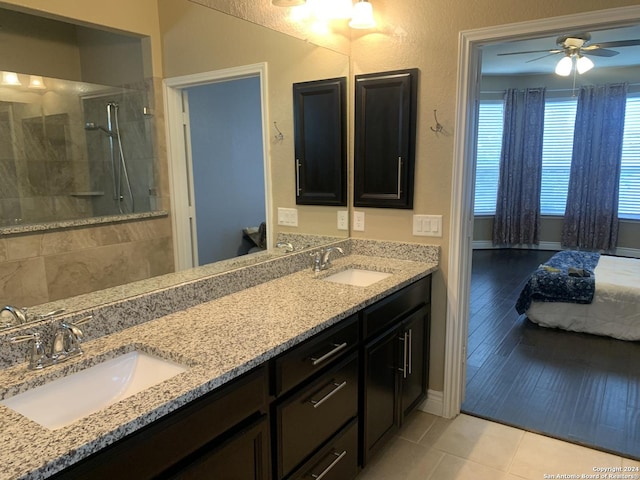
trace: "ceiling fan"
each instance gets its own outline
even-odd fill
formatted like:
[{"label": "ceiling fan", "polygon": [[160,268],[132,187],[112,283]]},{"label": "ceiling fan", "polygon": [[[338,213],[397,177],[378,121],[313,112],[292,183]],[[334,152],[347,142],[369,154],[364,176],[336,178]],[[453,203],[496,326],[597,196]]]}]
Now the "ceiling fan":
[{"label": "ceiling fan", "polygon": [[554,55],[563,54],[555,69],[556,74],[563,76],[569,76],[575,64],[575,72],[582,74],[592,69],[595,64],[586,56],[610,57],[617,56],[619,52],[610,48],[617,48],[631,46],[640,45],[640,39],[636,39],[613,41],[590,44],[591,34],[586,32],[558,36],[556,42],[558,48],[550,50],[536,50],[502,53],[498,53],[499,56],[538,53],[546,53],[546,54],[529,60],[525,63],[533,62]]},{"label": "ceiling fan", "polygon": [[553,55],[564,53],[567,57],[590,55],[604,57],[611,57],[619,54],[619,52],[609,48],[616,48],[640,45],[640,39],[613,41],[590,44],[591,34],[587,32],[581,32],[577,33],[558,36],[556,42],[559,48],[548,50],[536,50],[500,53],[496,54],[499,56],[538,53],[545,53],[547,54],[527,61],[532,62]]}]

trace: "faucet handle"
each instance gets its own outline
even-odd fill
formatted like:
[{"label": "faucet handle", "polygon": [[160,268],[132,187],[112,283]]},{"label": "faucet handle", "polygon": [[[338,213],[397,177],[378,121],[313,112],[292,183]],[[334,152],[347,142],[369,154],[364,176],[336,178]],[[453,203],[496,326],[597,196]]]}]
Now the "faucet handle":
[{"label": "faucet handle", "polygon": [[322,256],[324,252],[324,250],[319,250],[321,251],[311,252],[310,255],[312,258],[313,263],[312,264],[312,270],[315,272],[320,272],[322,269]]},{"label": "faucet handle", "polygon": [[40,334],[37,332],[27,334],[8,338],[10,343],[22,343],[33,340],[31,351],[29,357],[29,368],[34,369],[40,369],[44,367],[44,363],[46,359],[46,352],[41,340]]}]

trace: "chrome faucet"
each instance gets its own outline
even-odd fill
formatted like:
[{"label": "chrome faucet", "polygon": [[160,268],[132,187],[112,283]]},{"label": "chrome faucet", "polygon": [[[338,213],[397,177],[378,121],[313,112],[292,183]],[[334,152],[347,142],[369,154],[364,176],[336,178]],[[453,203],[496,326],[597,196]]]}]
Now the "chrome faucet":
[{"label": "chrome faucet", "polygon": [[78,320],[74,323],[66,322],[61,322],[56,330],[49,348],[44,347],[40,334],[36,332],[9,338],[10,343],[21,343],[29,341],[33,341],[32,347],[29,357],[29,369],[42,369],[46,367],[60,363],[66,360],[84,354],[80,346],[80,341],[83,337],[83,333],[79,326],[91,320],[93,316],[88,316]]},{"label": "chrome faucet", "polygon": [[0,311],[0,326],[7,328],[24,324],[28,322],[49,319],[62,313],[66,310],[64,309],[59,309],[43,314],[32,315],[28,314],[26,307],[20,308],[9,305],[5,305]]},{"label": "chrome faucet", "polygon": [[316,273],[326,269],[330,268],[331,264],[331,253],[335,251],[339,252],[340,254],[344,254],[343,248],[339,247],[330,247],[328,248],[317,251],[310,254],[313,260],[312,266],[312,270]]},{"label": "chrome faucet", "polygon": [[277,248],[284,248],[285,253],[293,252],[294,250],[294,248],[292,244],[288,242],[278,242],[276,245]]}]

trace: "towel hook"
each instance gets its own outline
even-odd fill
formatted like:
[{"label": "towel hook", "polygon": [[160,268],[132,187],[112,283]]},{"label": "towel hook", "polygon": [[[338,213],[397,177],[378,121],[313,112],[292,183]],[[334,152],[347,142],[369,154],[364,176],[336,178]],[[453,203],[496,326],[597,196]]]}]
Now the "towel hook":
[{"label": "towel hook", "polygon": [[277,125],[277,122],[273,122],[275,130],[278,132],[275,136],[275,137],[277,141],[281,141],[284,139],[284,135],[283,134],[279,129]]},{"label": "towel hook", "polygon": [[437,109],[435,109],[433,110],[434,114],[434,118],[436,123],[435,125],[435,129],[434,127],[430,127],[431,130],[436,133],[436,134],[441,133],[445,130],[444,129],[443,125],[440,124],[437,118]]}]

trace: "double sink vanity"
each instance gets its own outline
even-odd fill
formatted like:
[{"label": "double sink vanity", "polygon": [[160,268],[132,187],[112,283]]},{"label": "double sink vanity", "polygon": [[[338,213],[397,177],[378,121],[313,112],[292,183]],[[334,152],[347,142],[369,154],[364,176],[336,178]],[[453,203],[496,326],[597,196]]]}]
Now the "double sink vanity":
[{"label": "double sink vanity", "polygon": [[[81,344],[85,354],[41,370],[29,370],[27,364],[2,358],[6,368],[0,371],[1,479],[80,478],[256,478],[265,479],[306,478],[345,479],[355,477],[386,437],[401,425],[405,415],[425,399],[428,377],[431,274],[438,269],[439,247],[424,245],[349,239],[334,244],[345,254],[333,256],[331,268],[313,272],[308,251],[296,252],[261,263],[164,290],[77,314],[95,318],[83,326],[87,339]],[[116,325],[105,329],[103,325],[111,315]],[[16,348],[8,342],[5,334],[2,350]],[[25,331],[47,327],[38,323]]]}]

